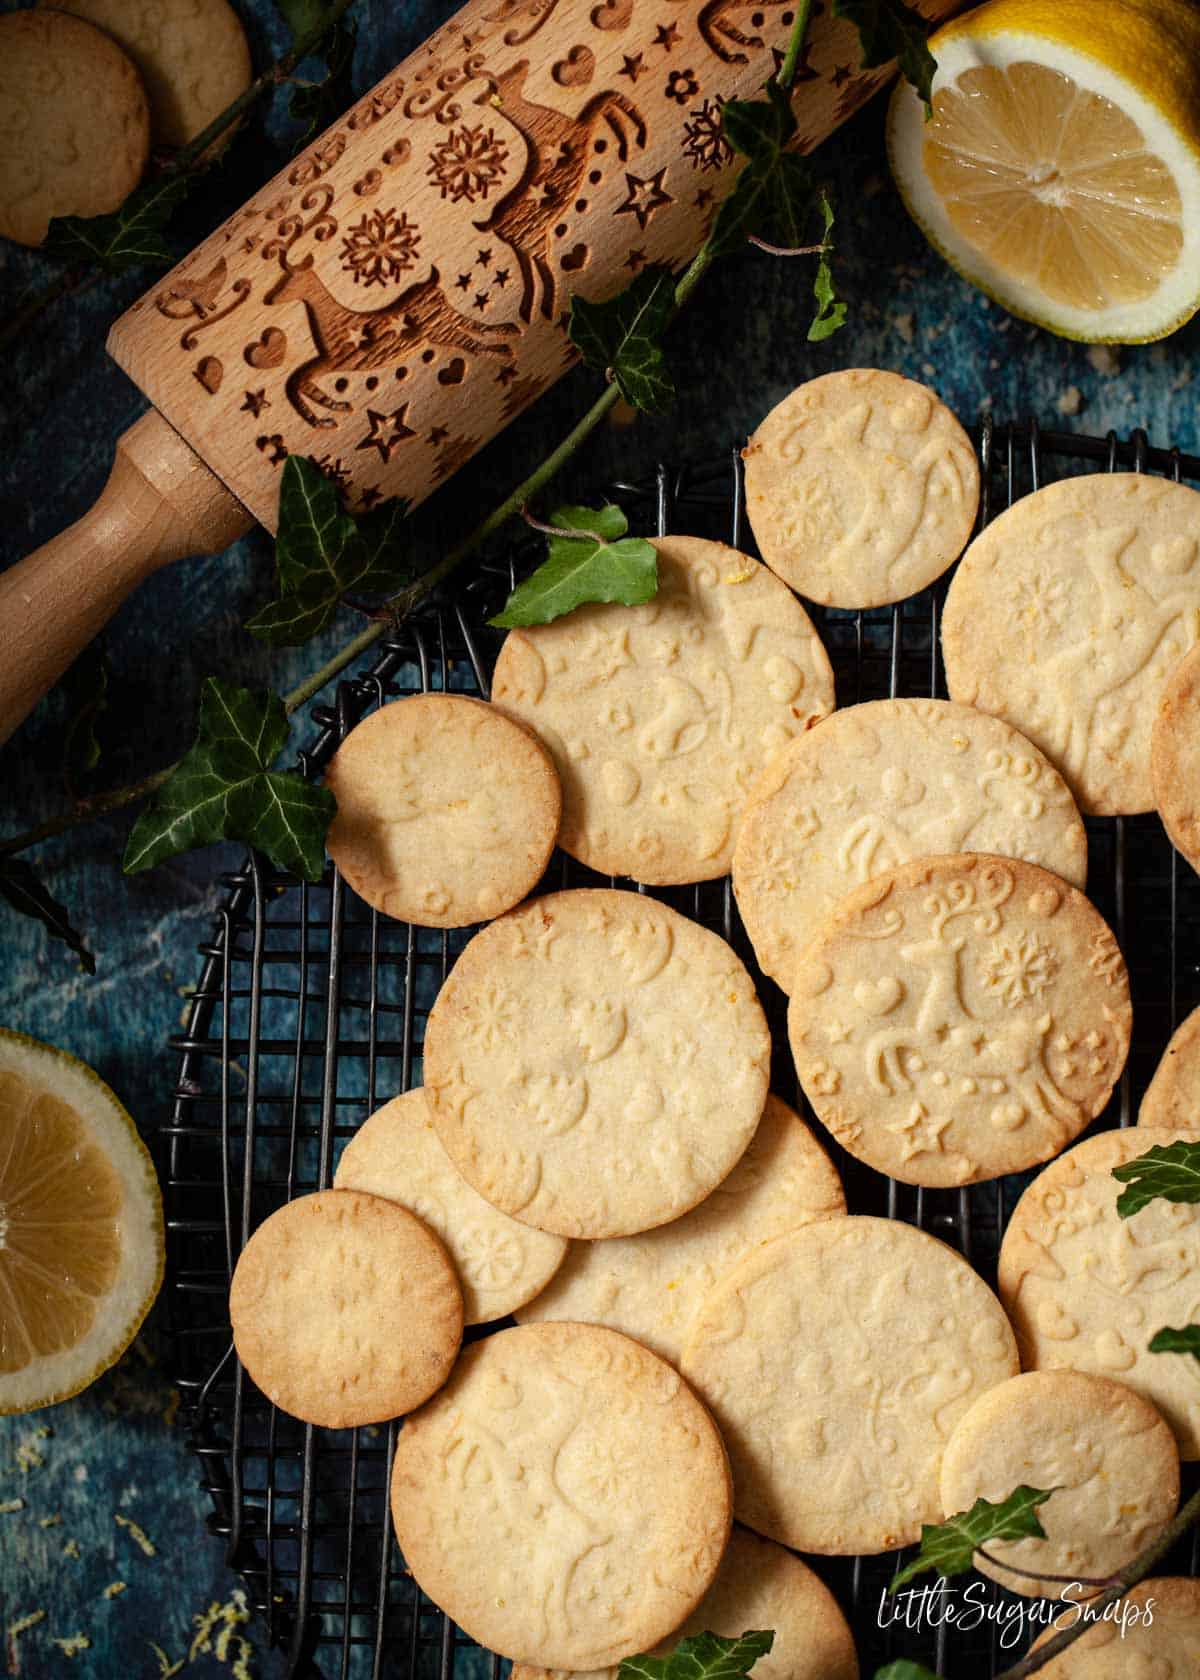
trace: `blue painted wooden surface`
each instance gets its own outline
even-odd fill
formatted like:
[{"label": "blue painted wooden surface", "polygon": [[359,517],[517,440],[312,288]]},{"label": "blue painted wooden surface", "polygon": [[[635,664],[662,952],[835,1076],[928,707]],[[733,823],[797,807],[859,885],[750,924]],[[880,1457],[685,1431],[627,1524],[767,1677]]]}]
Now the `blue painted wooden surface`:
[{"label": "blue painted wooden surface", "polygon": [[[931,381],[967,422],[986,411],[1094,432],[1144,425],[1153,441],[1195,450],[1200,327],[1188,327],[1164,345],[1100,353],[1059,341],[996,310],[947,270],[907,221],[885,172],[879,102],[825,146],[819,162],[839,195],[837,273],[851,307],[847,329],[819,348],[804,342],[811,307],[806,266],[751,253],[716,272],[671,335],[680,402],[668,417],[602,433],[569,475],[576,484],[638,470],[657,453],[711,456],[741,436],[800,379],[837,366],[879,364]],[[206,1505],[180,1431],[171,1429],[172,1394],[156,1362],[162,1350],[153,1324],[120,1367],[85,1396],[33,1418],[0,1421],[0,1627],[39,1607],[48,1615],[20,1641],[26,1676],[156,1677],[155,1640],[173,1662],[187,1654],[194,1616],[238,1587],[204,1525]],[[0,909],[0,1023],[43,1037],[85,1058],[110,1082],[150,1137],[166,1115],[175,1064],[164,1043],[177,1027],[219,895],[213,879],[225,860],[216,849],[126,881],[117,866],[129,818],[118,815],[42,847],[36,861],[98,950],[99,973],[89,980],[33,926]],[[221,558],[187,561],[155,577],[119,614],[106,640],[113,673],[100,786],[121,783],[165,763],[189,744],[199,682],[207,672],[281,690],[293,685],[357,627],[347,616],[315,647],[271,654],[239,628],[270,590],[271,544],[258,533]],[[106,326],[142,286],[132,278],[103,282],[54,308],[6,363],[0,401],[0,564],[16,559],[89,507],[106,476],[114,438],[143,408],[138,394],[102,353]],[[419,515],[415,538],[431,557],[539,459],[589,401],[595,382],[579,372],[562,382]],[[20,829],[62,808],[61,740],[66,704],[53,695],[2,754],[5,830]],[[361,0],[356,86],[367,87],[452,10],[445,0]],[[246,139],[203,192],[188,221],[196,236],[237,205],[274,165],[261,142]],[[0,249],[0,317],[55,272],[42,257]],[[240,0],[260,64],[283,45],[269,0]],[[116,1515],[136,1520],[155,1542],[156,1556],[144,1556]],[[50,1640],[83,1631],[91,1646],[69,1660]],[[281,1672],[253,1626],[254,1673]],[[199,1654],[187,1675],[229,1674],[229,1663]],[[103,1589],[121,1579],[128,1589],[108,1599]]]}]

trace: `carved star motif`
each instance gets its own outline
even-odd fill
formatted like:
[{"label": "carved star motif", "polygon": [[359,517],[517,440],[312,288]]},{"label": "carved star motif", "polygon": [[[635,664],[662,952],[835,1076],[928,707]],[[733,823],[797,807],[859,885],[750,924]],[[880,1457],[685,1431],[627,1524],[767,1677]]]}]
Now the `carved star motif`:
[{"label": "carved star motif", "polygon": [[429,437],[429,442],[436,446],[443,442],[449,435],[448,428],[437,426],[430,430]]},{"label": "carved star motif", "polygon": [[264,387],[256,391],[246,391],[241,410],[249,413],[256,417],[260,415],[263,410],[270,405],[270,400],[267,396]]},{"label": "carved star motif", "polygon": [[670,52],[672,48],[681,39],[680,32],[675,24],[661,25],[657,27],[653,43],[663,47],[666,52]]},{"label": "carved star motif", "polygon": [[832,1045],[838,1045],[848,1041],[852,1035],[852,1028],[835,1019],[829,1022],[825,1034],[827,1041]]},{"label": "carved star motif", "polygon": [[499,369],[496,375],[496,380],[503,388],[517,378],[517,371],[515,367],[510,364]]},{"label": "carved star motif", "polygon": [[643,64],[643,54],[639,52],[633,55],[623,55],[623,67],[616,73],[620,76],[626,76],[634,85],[642,74],[647,73],[648,67]]},{"label": "carved star motif", "polygon": [[370,322],[361,322],[350,328],[349,337],[350,346],[354,349],[360,349],[372,340],[373,330]]},{"label": "carved star motif", "polygon": [[625,261],[624,266],[636,272],[646,261],[646,255],[644,250],[640,249],[630,251]]},{"label": "carved star motif", "polygon": [[471,277],[469,273],[458,276],[456,284],[459,290],[465,291],[469,289],[471,284]]},{"label": "carved star motif", "polygon": [[707,208],[713,201],[713,189],[703,188],[697,192],[694,202],[696,209],[702,209]]},{"label": "carved star motif", "polygon": [[942,1135],[950,1123],[949,1117],[931,1117],[922,1103],[916,1102],[906,1119],[886,1126],[888,1130],[900,1138],[902,1147],[902,1161],[906,1162],[920,1153],[942,1153]]},{"label": "carved star motif", "polygon": [[490,262],[492,254],[491,248],[479,250],[477,254],[477,261],[479,265],[486,268]]},{"label": "carved star motif", "polygon": [[852,66],[839,64],[834,69],[832,75],[832,84],[835,89],[842,87],[853,75]]},{"label": "carved star motif", "polygon": [[474,299],[474,307],[481,312],[487,308],[490,301],[486,293],[476,293]]},{"label": "carved star motif", "polygon": [[409,403],[404,403],[389,414],[368,410],[369,431],[356,446],[358,450],[374,447],[379,450],[382,460],[386,463],[401,442],[415,435],[414,431],[404,423]]},{"label": "carved star motif", "polygon": [[507,284],[509,277],[509,271],[505,269],[495,271],[493,283],[495,287],[502,288]]},{"label": "carved star motif", "polygon": [[665,165],[653,175],[644,179],[628,172],[626,176],[628,195],[627,200],[617,207],[617,214],[627,213],[635,215],[640,229],[644,230],[649,220],[657,210],[673,201],[672,195],[664,191],[662,183],[667,169]]},{"label": "carved star motif", "polygon": [[365,486],[360,493],[360,511],[367,511],[382,499],[382,492],[378,486]]}]

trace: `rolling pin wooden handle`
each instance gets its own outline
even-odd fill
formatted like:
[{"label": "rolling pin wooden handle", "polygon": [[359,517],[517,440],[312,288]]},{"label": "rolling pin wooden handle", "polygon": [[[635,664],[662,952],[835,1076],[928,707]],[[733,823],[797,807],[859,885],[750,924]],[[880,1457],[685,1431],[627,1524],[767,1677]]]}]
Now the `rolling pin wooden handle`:
[{"label": "rolling pin wooden handle", "polygon": [[252,526],[251,516],[161,416],[151,410],[121,436],[109,481],[92,509],[72,526],[0,576],[0,743],[7,739],[141,580],[163,565],[190,555],[221,552]]}]

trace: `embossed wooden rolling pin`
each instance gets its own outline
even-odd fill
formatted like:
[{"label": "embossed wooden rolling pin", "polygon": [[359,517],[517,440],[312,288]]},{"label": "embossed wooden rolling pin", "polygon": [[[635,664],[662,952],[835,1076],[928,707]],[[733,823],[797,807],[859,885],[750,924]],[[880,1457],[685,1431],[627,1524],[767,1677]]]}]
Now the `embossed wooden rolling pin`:
[{"label": "embossed wooden rolling pin", "polygon": [[[648,262],[680,263],[698,248],[715,207],[731,186],[737,165],[720,129],[719,101],[755,95],[781,58],[794,16],[786,0],[473,0],[116,322],[108,349],[155,405],[119,442],[113,475],[94,510],[0,579],[0,741],[6,737],[136,583],[167,560],[224,548],[256,519],[274,528],[280,467],[290,451],[312,456],[362,509],[387,496],[420,501],[573,363],[563,326],[570,293],[608,297]],[[810,148],[853,112],[889,75],[888,68],[860,72],[856,32],[818,7],[795,88],[801,143]],[[931,18],[953,10],[952,0],[924,0]]]}]

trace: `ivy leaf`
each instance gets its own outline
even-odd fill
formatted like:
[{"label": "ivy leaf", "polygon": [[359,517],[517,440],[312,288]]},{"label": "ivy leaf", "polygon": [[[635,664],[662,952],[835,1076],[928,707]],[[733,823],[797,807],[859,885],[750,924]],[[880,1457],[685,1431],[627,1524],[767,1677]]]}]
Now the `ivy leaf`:
[{"label": "ivy leaf", "polygon": [[[813,295],[818,308],[806,335],[810,342],[823,341],[845,324],[847,312],[847,303],[837,297],[827,251],[823,251],[820,256],[813,284]],[[828,246],[830,233],[834,222],[834,210],[828,191],[822,190],[818,196],[823,222],[821,244]]]},{"label": "ivy leaf", "polygon": [[832,15],[850,20],[858,30],[862,52],[861,68],[873,68],[895,59],[901,72],[916,90],[925,104],[927,115],[931,115],[932,81],[937,64],[928,48],[929,24],[917,11],[902,0],[833,0]]},{"label": "ivy leaf", "polygon": [[1168,1146],[1155,1145],[1143,1155],[1112,1169],[1112,1177],[1128,1186],[1117,1199],[1116,1208],[1120,1217],[1127,1219],[1158,1197],[1176,1203],[1200,1203],[1200,1144],[1181,1140]]},{"label": "ivy leaf", "polygon": [[661,339],[674,308],[675,281],[668,268],[656,265],[645,268],[626,289],[604,303],[593,303],[579,296],[572,296],[568,335],[588,367],[603,372],[611,370],[622,396],[632,407],[649,412],[661,411],[674,400],[675,390],[661,347]]},{"label": "ivy leaf", "polygon": [[123,862],[126,873],[136,873],[182,851],[223,839],[237,839],[263,852],[277,867],[312,881],[319,879],[324,868],[324,837],[337,807],[331,792],[310,783],[296,773],[272,770],[270,766],[288,742],[289,725],[282,701],[273,693],[244,690],[209,676],[202,686],[197,741],[137,820],[129,839]]},{"label": "ivy leaf", "polygon": [[299,86],[294,93],[289,106],[290,115],[304,124],[304,129],[296,144],[297,149],[306,145],[341,115],[353,101],[352,73],[357,34],[354,23],[339,21],[322,44],[321,53],[327,68],[327,75],[317,83]]},{"label": "ivy leaf", "polygon": [[68,715],[63,731],[62,754],[63,778],[69,792],[73,792],[78,779],[89,775],[97,769],[102,755],[96,725],[108,708],[109,663],[101,642],[97,641],[89,645],[68,670],[62,680]]},{"label": "ivy leaf", "polygon": [[918,1556],[896,1574],[889,1588],[891,1593],[918,1574],[930,1570],[947,1577],[970,1570],[976,1549],[990,1540],[1014,1540],[1027,1537],[1046,1538],[1035,1508],[1048,1500],[1054,1490],[1042,1490],[1021,1484],[1002,1502],[993,1503],[981,1498],[966,1512],[957,1514],[940,1525],[923,1524]]},{"label": "ivy leaf", "polygon": [[941,1676],[921,1664],[910,1659],[900,1659],[889,1663],[876,1671],[875,1680],[942,1680]]},{"label": "ivy leaf", "polygon": [[1173,1353],[1190,1354],[1200,1362],[1200,1326],[1195,1324],[1176,1329],[1165,1327],[1156,1332],[1149,1344],[1149,1351],[1156,1353]]},{"label": "ivy leaf", "polygon": [[585,603],[602,602],[635,605],[651,600],[657,592],[657,554],[650,541],[625,536],[629,524],[623,511],[612,503],[597,510],[581,507],[560,508],[551,517],[551,525],[560,529],[549,536],[548,557],[537,570],[511,593],[502,612],[488,621],[494,626],[509,628],[549,623]]},{"label": "ivy leaf", "polygon": [[775,1636],[773,1631],[748,1631],[736,1638],[726,1638],[707,1632],[683,1640],[665,1657],[640,1655],[623,1660],[618,1671],[618,1680],[744,1680],[758,1660],[770,1652]]},{"label": "ivy leaf", "polygon": [[75,263],[89,263],[112,275],[148,264],[167,267],[174,260],[163,237],[173,212],[188,192],[188,181],[183,173],[162,176],[134,190],[114,212],[92,217],[53,217],[42,250],[48,254]]},{"label": "ivy leaf", "polygon": [[722,104],[722,129],[731,146],[748,159],[731,193],[720,205],[709,239],[713,257],[723,256],[740,247],[749,236],[758,235],[787,248],[801,245],[814,191],[808,161],[785,149],[796,133],[797,123],[787,94],[772,80],[766,84],[764,99],[727,101]]},{"label": "ivy leaf", "polygon": [[50,937],[64,942],[79,958],[82,969],[91,976],[97,970],[95,957],[85,944],[82,935],[71,925],[69,913],[49,892],[26,861],[14,856],[0,857],[0,895],[18,912],[41,922]]},{"label": "ivy leaf", "polygon": [[277,10],[288,27],[294,39],[298,40],[319,27],[328,10],[328,0],[275,0]]},{"label": "ivy leaf", "polygon": [[411,563],[398,557],[399,528],[408,506],[401,500],[388,501],[358,520],[344,510],[332,481],[308,457],[289,455],[282,474],[276,553],[279,598],[249,618],[245,628],[272,646],[297,646],[319,632],[333,616],[343,596],[352,590],[379,596],[391,594],[413,575]]}]

